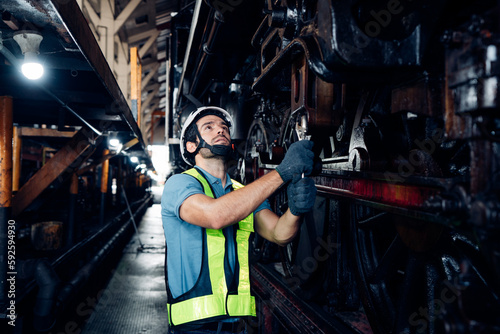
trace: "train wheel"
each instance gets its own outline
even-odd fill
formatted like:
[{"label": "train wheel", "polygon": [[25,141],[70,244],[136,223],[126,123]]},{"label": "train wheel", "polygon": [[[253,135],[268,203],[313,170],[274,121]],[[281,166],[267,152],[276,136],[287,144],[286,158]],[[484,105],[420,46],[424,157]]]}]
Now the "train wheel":
[{"label": "train wheel", "polygon": [[351,240],[357,268],[357,281],[365,310],[375,333],[409,333],[490,333],[500,331],[498,316],[500,309],[498,290],[498,280],[483,259],[479,247],[473,236],[447,228],[390,214],[365,205],[353,204],[351,208]]}]

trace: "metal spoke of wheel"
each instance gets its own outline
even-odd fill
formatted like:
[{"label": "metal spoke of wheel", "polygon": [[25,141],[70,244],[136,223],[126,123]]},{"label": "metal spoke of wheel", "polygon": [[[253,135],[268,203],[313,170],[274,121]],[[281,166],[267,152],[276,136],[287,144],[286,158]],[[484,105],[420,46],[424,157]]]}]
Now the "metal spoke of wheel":
[{"label": "metal spoke of wheel", "polygon": [[378,224],[379,223],[381,219],[386,218],[388,214],[387,212],[381,212],[377,214],[365,219],[357,221],[359,222],[357,223],[360,228],[368,228],[373,227],[374,224]]}]

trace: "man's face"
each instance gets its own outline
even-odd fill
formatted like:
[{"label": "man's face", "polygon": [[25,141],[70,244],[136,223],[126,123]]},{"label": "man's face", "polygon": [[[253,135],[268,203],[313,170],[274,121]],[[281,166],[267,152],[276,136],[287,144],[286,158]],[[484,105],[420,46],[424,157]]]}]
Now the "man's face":
[{"label": "man's face", "polygon": [[210,145],[221,145],[230,146],[231,142],[229,130],[228,126],[224,120],[219,117],[215,115],[208,115],[199,119],[196,123],[199,132],[203,139]]},{"label": "man's face", "polygon": [[[208,115],[199,119],[196,123],[196,125],[200,134],[207,144],[212,145],[221,145],[230,146],[231,142],[229,129],[225,121],[219,117],[214,115]],[[213,158],[225,158],[214,154],[207,148],[202,148],[200,151],[200,155],[206,159]],[[186,142],[186,148],[188,152],[193,153],[196,149],[199,143],[199,139],[197,137],[196,143],[192,142]]]}]

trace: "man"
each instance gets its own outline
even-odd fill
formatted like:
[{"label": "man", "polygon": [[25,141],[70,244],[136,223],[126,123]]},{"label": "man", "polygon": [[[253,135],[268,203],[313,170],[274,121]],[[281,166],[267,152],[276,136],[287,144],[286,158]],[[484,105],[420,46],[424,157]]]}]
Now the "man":
[{"label": "man", "polygon": [[[283,246],[291,241],[298,231],[301,215],[312,208],[316,192],[313,179],[301,176],[311,174],[313,162],[312,141],[303,141],[292,144],[283,161],[278,167],[245,187],[230,178],[227,172],[227,160],[232,152],[230,131],[233,119],[224,109],[216,107],[203,107],[192,112],[186,121],[181,132],[180,146],[183,159],[195,168],[169,178],[165,185],[162,197],[162,218],[167,246],[166,271],[168,300],[169,332],[216,333],[234,332],[238,327],[237,322],[240,317],[256,315],[255,300],[250,291],[248,254],[250,233],[255,231],[268,240]],[[289,209],[280,218],[271,210],[267,198],[285,182],[293,181],[288,186]]]}]

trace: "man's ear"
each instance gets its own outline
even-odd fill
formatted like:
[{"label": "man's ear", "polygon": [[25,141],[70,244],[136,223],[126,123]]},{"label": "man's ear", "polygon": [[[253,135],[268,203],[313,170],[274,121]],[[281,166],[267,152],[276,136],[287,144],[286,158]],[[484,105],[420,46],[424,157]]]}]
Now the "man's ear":
[{"label": "man's ear", "polygon": [[197,147],[197,143],[189,141],[187,142],[186,143],[186,150],[190,153],[194,153]]}]

